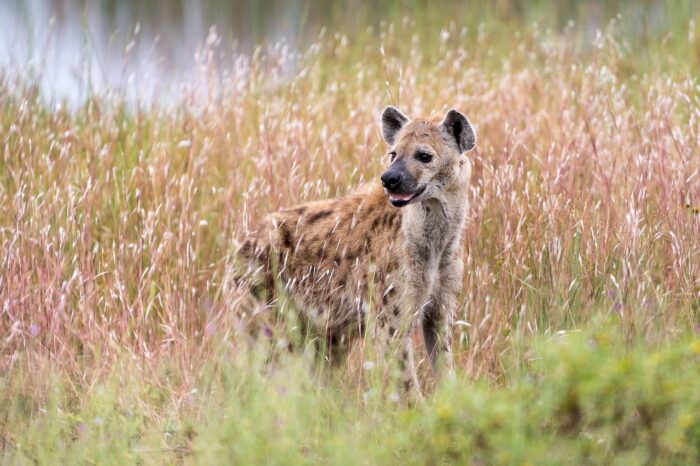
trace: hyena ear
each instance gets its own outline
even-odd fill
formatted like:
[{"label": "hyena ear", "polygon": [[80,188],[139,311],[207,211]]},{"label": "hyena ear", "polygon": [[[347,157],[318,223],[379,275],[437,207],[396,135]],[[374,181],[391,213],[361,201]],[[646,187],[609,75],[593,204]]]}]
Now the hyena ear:
[{"label": "hyena ear", "polygon": [[469,121],[465,115],[455,109],[451,109],[447,113],[442,123],[443,126],[447,132],[456,142],[460,152],[465,152],[470,150],[475,146],[476,140],[475,132]]},{"label": "hyena ear", "polygon": [[388,144],[393,145],[397,134],[400,130],[410,119],[394,106],[387,106],[383,111],[381,120],[382,124],[382,133],[385,140]]}]

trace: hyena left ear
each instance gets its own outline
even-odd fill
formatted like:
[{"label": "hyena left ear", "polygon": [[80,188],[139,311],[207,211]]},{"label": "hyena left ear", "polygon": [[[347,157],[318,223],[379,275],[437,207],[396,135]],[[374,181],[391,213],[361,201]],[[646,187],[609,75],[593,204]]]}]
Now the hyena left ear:
[{"label": "hyena left ear", "polygon": [[393,145],[397,134],[401,129],[410,119],[394,106],[387,106],[383,111],[381,120],[382,124],[382,133],[385,140],[388,144]]},{"label": "hyena left ear", "polygon": [[475,146],[476,140],[475,132],[469,121],[465,115],[455,109],[451,109],[447,113],[442,123],[443,126],[449,135],[453,137],[461,153],[471,150]]}]

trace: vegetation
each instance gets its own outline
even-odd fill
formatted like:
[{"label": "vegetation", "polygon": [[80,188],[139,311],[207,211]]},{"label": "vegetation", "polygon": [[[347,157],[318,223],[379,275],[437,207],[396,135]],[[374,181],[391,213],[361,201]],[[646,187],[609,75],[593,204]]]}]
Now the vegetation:
[{"label": "vegetation", "polygon": [[[119,94],[95,95],[75,110],[45,102],[31,77],[3,79],[0,92],[0,459],[9,464],[241,463],[590,464],[697,464],[700,459],[700,215],[700,114],[698,9],[693,3],[655,3],[643,22],[624,2],[600,32],[560,20],[537,3],[527,15],[518,15],[519,2],[506,3],[515,10],[467,12],[464,6],[387,12],[384,21],[351,31],[325,29],[299,52],[284,43],[263,45],[253,53],[237,55],[225,70],[216,58],[224,47],[213,33],[199,55],[199,76],[169,108],[128,102]],[[455,327],[458,379],[438,386],[423,405],[408,409],[393,401],[389,371],[373,362],[371,339],[358,344],[344,367],[314,366],[305,342],[291,354],[282,339],[295,339],[294,320],[276,321],[290,306],[244,312],[243,297],[229,277],[236,242],[270,210],[304,201],[341,195],[378,175],[385,160],[377,119],[385,104],[395,104],[411,116],[454,108],[464,111],[479,130],[466,239],[464,286]],[[269,330],[251,339],[249,329],[260,325]]]}]

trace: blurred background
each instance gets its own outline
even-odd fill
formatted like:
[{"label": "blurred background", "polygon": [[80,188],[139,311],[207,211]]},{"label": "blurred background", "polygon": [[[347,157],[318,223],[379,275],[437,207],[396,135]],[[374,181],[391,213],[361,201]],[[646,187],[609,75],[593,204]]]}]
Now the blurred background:
[{"label": "blurred background", "polygon": [[242,53],[252,53],[255,47],[281,43],[292,50],[303,50],[325,32],[347,34],[350,41],[357,32],[378,34],[382,23],[400,22],[406,17],[419,19],[416,26],[426,33],[436,35],[449,21],[476,29],[490,22],[500,25],[511,23],[536,24],[556,31],[575,27],[584,46],[612,21],[618,20],[617,29],[632,45],[661,40],[677,26],[687,27],[688,21],[697,15],[697,3],[692,1],[673,2],[673,8],[667,8],[668,2],[660,0],[628,1],[585,1],[568,0],[550,1],[501,0],[490,2],[472,2],[409,0],[393,2],[348,0],[336,1],[289,0],[171,0],[155,2],[132,0],[3,0],[0,4],[0,74],[10,78],[17,75],[34,76],[44,97],[52,101],[60,100],[75,104],[84,100],[90,93],[116,89],[128,97],[142,102],[167,101],[178,95],[182,84],[191,80],[197,53],[206,42],[211,30],[216,32],[215,44],[219,52],[214,59],[225,62]]}]

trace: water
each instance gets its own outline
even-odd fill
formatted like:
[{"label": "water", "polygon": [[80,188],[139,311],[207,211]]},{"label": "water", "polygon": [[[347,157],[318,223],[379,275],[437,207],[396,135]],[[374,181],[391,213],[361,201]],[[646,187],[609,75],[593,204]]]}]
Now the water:
[{"label": "water", "polygon": [[192,81],[196,53],[203,45],[213,27],[229,56],[239,51],[246,51],[264,40],[273,42],[283,39],[293,45],[304,29],[304,1],[242,1],[226,2],[214,0],[173,0],[154,2],[106,0],[92,2],[75,0],[1,0],[0,5],[0,73],[11,78],[23,75],[35,76],[42,95],[50,102],[64,101],[71,105],[80,104],[91,92],[103,93],[110,89],[118,91],[131,101],[150,102],[168,101],[179,94],[183,84]]},{"label": "water", "polygon": [[[214,28],[220,41],[216,56],[221,68],[236,68],[235,54],[249,53],[255,45],[283,40],[292,52],[314,38],[323,25],[334,31],[341,27],[352,37],[354,30],[364,30],[368,24],[376,24],[384,18],[402,18],[405,14],[424,19],[436,12],[448,12],[443,20],[476,16],[490,9],[528,23],[555,18],[555,27],[561,27],[574,18],[591,39],[619,11],[626,20],[627,33],[635,35],[645,34],[650,27],[663,36],[674,22],[687,21],[696,11],[696,1],[682,2],[684,8],[674,8],[676,19],[664,14],[665,0],[648,0],[644,2],[573,0],[546,2],[523,0],[501,0],[485,7],[482,2],[410,0],[387,2],[379,0],[106,0],[0,0],[0,75],[11,78],[28,75],[37,81],[42,96],[49,102],[64,102],[73,106],[82,102],[92,93],[104,93],[111,89],[117,91],[131,102],[150,103],[169,102],[181,94],[183,84],[193,84],[195,71],[195,55]],[[442,25],[436,25],[436,34]]]}]

